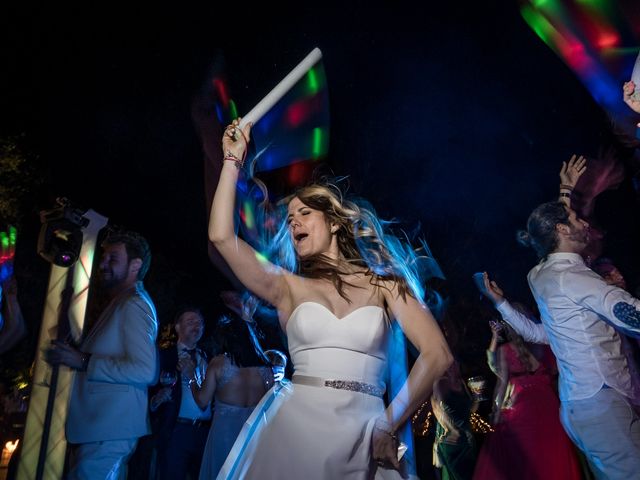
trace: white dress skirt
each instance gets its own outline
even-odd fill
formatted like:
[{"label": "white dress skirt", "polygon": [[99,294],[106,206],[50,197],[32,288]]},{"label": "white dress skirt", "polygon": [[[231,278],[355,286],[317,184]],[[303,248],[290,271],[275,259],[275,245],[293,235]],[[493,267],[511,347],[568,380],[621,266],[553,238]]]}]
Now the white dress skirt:
[{"label": "white dress skirt", "polygon": [[[265,395],[245,424],[218,475],[217,479],[295,479],[308,480],[416,478],[412,467],[403,461],[403,473],[377,466],[371,457],[371,439],[374,420],[384,412],[385,407],[382,397],[373,394],[345,389],[286,382],[275,386]],[[290,352],[295,369],[294,382],[297,375],[319,379],[357,382],[370,386],[369,390],[384,391],[390,327],[385,311],[377,306],[360,307],[343,318],[338,318],[324,306],[315,302],[304,302],[293,311],[287,325],[287,332]]]}]

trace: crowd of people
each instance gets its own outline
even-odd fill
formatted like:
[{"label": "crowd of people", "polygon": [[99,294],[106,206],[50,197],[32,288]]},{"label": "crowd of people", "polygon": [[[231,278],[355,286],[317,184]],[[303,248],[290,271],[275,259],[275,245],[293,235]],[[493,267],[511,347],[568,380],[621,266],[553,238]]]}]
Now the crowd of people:
[{"label": "crowd of people", "polygon": [[[96,285],[105,303],[100,315],[78,345],[56,340],[46,354],[47,362],[75,370],[65,433],[70,449],[66,479],[105,479],[130,478],[220,478],[371,479],[417,478],[415,456],[433,453],[416,450],[407,429],[410,417],[428,401],[436,421],[432,476],[449,479],[634,478],[640,470],[640,423],[636,414],[640,301],[627,292],[623,277],[607,258],[586,263],[582,255],[589,242],[589,225],[573,210],[572,194],[587,166],[585,158],[574,156],[561,167],[559,198],[534,208],[519,239],[534,249],[540,259],[527,276],[538,314],[511,300],[485,272],[477,285],[496,310],[486,360],[496,379],[488,415],[491,431],[479,437],[470,420],[480,406],[462,370],[467,368],[451,336],[426,307],[420,273],[408,267],[399,241],[385,230],[370,205],[346,198],[336,186],[327,182],[302,186],[287,199],[281,230],[274,237],[271,261],[235,233],[234,216],[236,184],[247,155],[251,126],[233,120],[222,137],[223,164],[211,208],[208,233],[214,247],[249,294],[227,293],[224,301],[230,312],[216,322],[217,352],[206,352],[199,347],[206,321],[197,305],[178,308],[173,323],[177,341],[168,348],[158,349],[158,314],[142,283],[151,264],[151,248],[140,234],[129,231],[112,231],[103,240]],[[406,362],[405,356],[392,356],[390,344],[407,339],[413,354],[406,375],[389,375],[389,367]],[[9,317],[21,320],[14,284],[7,285]],[[633,84],[624,84],[623,95],[628,105],[640,114]],[[275,321],[286,336],[266,335],[260,324]]]}]

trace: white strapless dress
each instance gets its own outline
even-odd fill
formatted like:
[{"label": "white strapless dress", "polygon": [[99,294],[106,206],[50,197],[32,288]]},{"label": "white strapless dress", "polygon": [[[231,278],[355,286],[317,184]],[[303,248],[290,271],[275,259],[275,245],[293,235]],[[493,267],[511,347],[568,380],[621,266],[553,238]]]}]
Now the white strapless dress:
[{"label": "white strapless dress", "polygon": [[[380,468],[371,459],[371,438],[374,419],[384,412],[385,405],[381,398],[368,394],[347,390],[288,383],[270,389],[245,424],[217,478],[222,479],[277,479],[326,480],[349,479],[393,479],[408,478],[396,471]],[[384,390],[390,327],[385,311],[377,306],[360,307],[343,318],[338,318],[329,310],[317,302],[304,302],[293,311],[286,326],[290,353],[296,374],[327,379],[355,381],[373,385]]]}]

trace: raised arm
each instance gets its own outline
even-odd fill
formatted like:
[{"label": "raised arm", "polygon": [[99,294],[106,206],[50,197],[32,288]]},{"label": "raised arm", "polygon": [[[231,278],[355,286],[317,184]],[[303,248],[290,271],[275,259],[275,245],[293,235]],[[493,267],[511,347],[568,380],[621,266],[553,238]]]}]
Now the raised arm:
[{"label": "raised arm", "polygon": [[434,382],[439,379],[453,361],[448,345],[436,321],[427,308],[408,294],[405,301],[399,294],[396,286],[384,292],[386,302],[395,318],[399,323],[405,335],[418,351],[418,356],[403,386],[387,407],[384,417],[377,421],[374,429],[373,446],[373,459],[384,459],[397,466],[396,453],[392,442],[388,441],[389,433],[394,434],[407,419],[425,400],[431,394]]},{"label": "raised arm", "polygon": [[239,120],[235,120],[224,132],[222,142],[224,161],[217,188],[215,192],[210,213],[208,231],[209,239],[240,281],[246,288],[273,305],[279,306],[287,290],[284,272],[268,262],[259,259],[257,252],[248,244],[236,236],[234,226],[234,215],[236,188],[239,172],[246,154],[251,125],[246,126],[243,131],[237,126]]},{"label": "raised arm", "polygon": [[488,274],[484,271],[483,278],[483,286],[482,293],[491,301],[502,317],[525,341],[535,343],[548,344],[549,342],[546,332],[543,325],[534,322],[511,305],[505,297],[502,289],[498,286],[496,282],[489,279]]},{"label": "raised arm", "polygon": [[492,332],[492,336],[489,347],[486,352],[487,356],[487,361],[488,365],[492,371],[497,377],[501,377],[501,373],[497,359],[498,342],[500,338],[500,333],[502,330],[502,326],[499,322],[495,321],[491,321],[489,322]]},{"label": "raised arm", "polygon": [[[494,351],[495,359],[493,368],[490,363],[490,367],[497,376],[498,380],[494,388],[494,394],[492,403],[491,423],[495,424],[499,423],[501,411],[504,403],[509,381],[509,370],[503,348],[499,348],[495,353]],[[489,349],[487,352],[489,358]]]},{"label": "raised arm", "polygon": [[564,203],[567,207],[571,208],[571,196],[579,179],[586,170],[586,159],[582,156],[577,157],[574,153],[568,162],[563,162],[559,173],[560,179],[559,197],[558,201]]}]

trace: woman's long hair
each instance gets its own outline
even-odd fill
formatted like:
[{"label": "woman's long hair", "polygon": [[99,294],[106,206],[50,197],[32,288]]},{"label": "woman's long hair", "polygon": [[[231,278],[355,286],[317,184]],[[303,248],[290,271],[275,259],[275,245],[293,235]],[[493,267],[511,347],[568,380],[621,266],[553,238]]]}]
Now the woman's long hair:
[{"label": "woman's long hair", "polygon": [[[361,199],[352,198],[346,199],[339,188],[333,183],[325,181],[300,188],[292,195],[279,202],[281,219],[279,228],[271,241],[268,256],[272,261],[280,266],[305,277],[326,279],[332,282],[341,296],[350,301],[344,290],[345,284],[350,285],[342,279],[341,275],[352,273],[353,267],[364,269],[371,278],[371,285],[382,286],[383,281],[390,280],[395,283],[402,298],[409,294],[420,300],[424,298],[423,283],[420,278],[420,255],[405,241],[385,232],[385,227],[389,224],[380,220],[369,203]],[[323,212],[327,223],[339,226],[336,232],[339,250],[342,256],[343,263],[338,263],[322,254],[314,255],[301,260],[297,258],[286,220],[286,209],[288,204],[295,197],[309,207]]]},{"label": "woman's long hair", "polygon": [[239,367],[247,367],[264,366],[264,363],[252,340],[249,328],[245,321],[233,315],[224,315],[219,318],[215,331],[215,334],[220,345],[222,353],[228,356],[232,363]]}]

